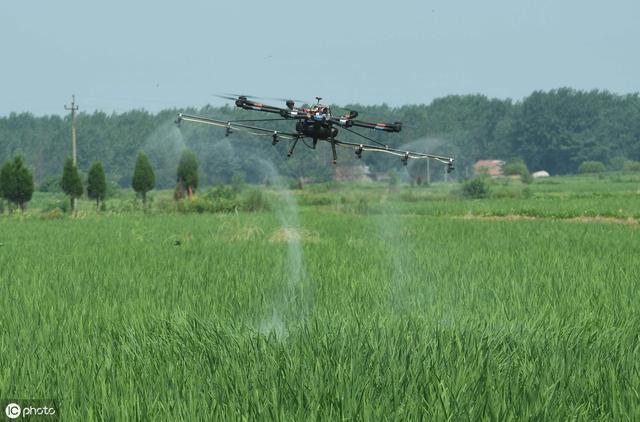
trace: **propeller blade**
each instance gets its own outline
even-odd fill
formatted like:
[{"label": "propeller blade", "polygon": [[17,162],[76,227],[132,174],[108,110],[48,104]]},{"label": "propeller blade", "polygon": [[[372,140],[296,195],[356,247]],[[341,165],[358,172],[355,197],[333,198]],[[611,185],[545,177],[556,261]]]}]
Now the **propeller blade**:
[{"label": "propeller blade", "polygon": [[231,100],[236,100],[239,98],[237,97],[230,96],[228,95],[224,95],[214,94],[215,97]]},{"label": "propeller blade", "polygon": [[283,98],[269,97],[265,97],[262,99],[277,101],[286,102],[290,100],[301,104],[311,104],[310,102],[305,100],[293,98]]},{"label": "propeller blade", "polygon": [[312,104],[312,102],[305,100],[293,98],[266,97],[262,97],[251,95],[246,94],[226,93],[222,93],[220,94],[213,94],[217,97],[232,100],[236,100],[240,97],[244,97],[248,99],[261,100],[269,100],[273,101],[286,102],[290,100],[300,104]]}]

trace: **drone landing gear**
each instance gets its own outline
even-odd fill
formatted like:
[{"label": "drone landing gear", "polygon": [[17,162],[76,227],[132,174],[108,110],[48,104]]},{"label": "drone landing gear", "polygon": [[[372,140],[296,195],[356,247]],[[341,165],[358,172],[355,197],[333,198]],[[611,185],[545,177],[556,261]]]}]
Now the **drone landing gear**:
[{"label": "drone landing gear", "polygon": [[290,157],[293,155],[294,149],[297,143],[299,138],[296,138],[293,143],[291,148],[288,153],[287,156]]},{"label": "drone landing gear", "polygon": [[336,165],[337,163],[337,156],[335,140],[332,137],[331,139],[331,143],[333,159],[333,164]]}]

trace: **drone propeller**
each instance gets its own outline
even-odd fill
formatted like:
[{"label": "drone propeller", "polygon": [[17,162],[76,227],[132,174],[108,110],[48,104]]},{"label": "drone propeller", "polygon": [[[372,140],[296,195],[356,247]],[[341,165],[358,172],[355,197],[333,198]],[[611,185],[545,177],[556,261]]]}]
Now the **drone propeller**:
[{"label": "drone propeller", "polygon": [[215,94],[216,97],[231,100],[237,100],[238,98],[239,97],[234,97],[226,95],[221,95]]},{"label": "drone propeller", "polygon": [[236,100],[241,97],[248,99],[259,100],[267,100],[283,102],[288,103],[286,102],[292,101],[296,103],[303,104],[312,104],[309,101],[300,99],[292,98],[268,97],[262,97],[251,95],[245,94],[225,93],[220,94],[213,94],[217,97],[230,100]]},{"label": "drone propeller", "polygon": [[306,104],[310,104],[310,102],[306,100],[299,99],[293,98],[284,98],[268,97],[264,97],[264,99],[269,100],[285,102],[289,101],[293,101],[297,103]]},{"label": "drone propeller", "polygon": [[224,94],[213,94],[214,96],[225,99],[232,100],[236,100],[242,97],[243,98],[250,99],[248,98],[254,99],[258,99],[258,97],[242,94],[230,94],[226,93]]}]

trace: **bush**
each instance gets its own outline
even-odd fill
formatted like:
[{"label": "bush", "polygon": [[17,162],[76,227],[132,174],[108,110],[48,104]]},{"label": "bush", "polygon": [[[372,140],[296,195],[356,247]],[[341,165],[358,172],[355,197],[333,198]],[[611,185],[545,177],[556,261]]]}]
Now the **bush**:
[{"label": "bush", "polygon": [[479,177],[470,180],[463,183],[462,188],[462,195],[467,198],[472,198],[476,199],[481,198],[485,198],[489,196],[490,190],[489,183],[486,177]]},{"label": "bush", "polygon": [[39,192],[53,192],[57,193],[62,191],[60,184],[60,178],[50,176],[46,178],[39,184],[38,189]]},{"label": "bush", "polygon": [[370,208],[368,199],[365,197],[360,197],[357,202],[356,209],[355,209],[357,214],[365,215],[370,213]]},{"label": "bush", "polygon": [[334,203],[334,194],[328,194],[317,193],[313,194],[308,195],[304,194],[298,196],[298,205],[317,206],[330,205]]},{"label": "bush", "polygon": [[59,200],[53,200],[48,202],[41,207],[41,211],[44,213],[47,213],[54,210],[59,210],[62,212],[68,212],[69,208],[69,204],[67,201]]},{"label": "bush", "polygon": [[503,174],[509,176],[515,175],[519,175],[524,177],[525,175],[529,175],[529,171],[528,168],[522,159],[513,159],[504,164],[502,167]]},{"label": "bush", "polygon": [[623,172],[628,173],[640,173],[640,161],[635,161],[629,160],[624,162],[623,167]]},{"label": "bush", "polygon": [[205,195],[197,197],[190,201],[182,200],[175,202],[175,207],[171,207],[166,201],[162,202],[159,207],[161,210],[169,212],[174,211],[185,213],[223,213],[239,211],[244,211],[255,212],[269,209],[269,203],[263,191],[259,189],[255,189],[245,190],[245,194],[239,197],[231,186],[220,185],[215,188],[208,191]]},{"label": "bush", "polygon": [[606,169],[605,165],[601,162],[597,161],[585,161],[578,167],[578,172],[581,174],[592,174],[603,173]]},{"label": "bush", "polygon": [[526,184],[530,184],[533,183],[534,179],[532,175],[528,172],[525,174],[521,175],[521,181]]},{"label": "bush", "polygon": [[60,219],[64,217],[64,215],[63,211],[59,208],[55,208],[46,212],[42,212],[41,219],[47,220]]},{"label": "bush", "polygon": [[223,185],[222,184],[208,190],[205,194],[206,199],[211,201],[222,200],[220,199],[229,200],[234,200],[239,192],[231,186]]},{"label": "bush", "polygon": [[242,210],[252,212],[267,210],[269,209],[269,204],[262,190],[258,189],[250,189],[242,202]]}]

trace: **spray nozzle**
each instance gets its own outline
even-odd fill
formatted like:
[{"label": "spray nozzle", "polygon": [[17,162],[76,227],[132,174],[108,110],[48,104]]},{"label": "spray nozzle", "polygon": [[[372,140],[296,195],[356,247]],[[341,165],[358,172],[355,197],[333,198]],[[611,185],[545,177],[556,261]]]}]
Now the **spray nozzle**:
[{"label": "spray nozzle", "polygon": [[450,173],[455,170],[454,163],[453,165],[454,161],[453,159],[449,159],[449,161],[447,165],[447,173]]},{"label": "spray nozzle", "polygon": [[408,162],[409,156],[409,152],[405,152],[404,156],[401,159],[403,165],[406,166]]}]

